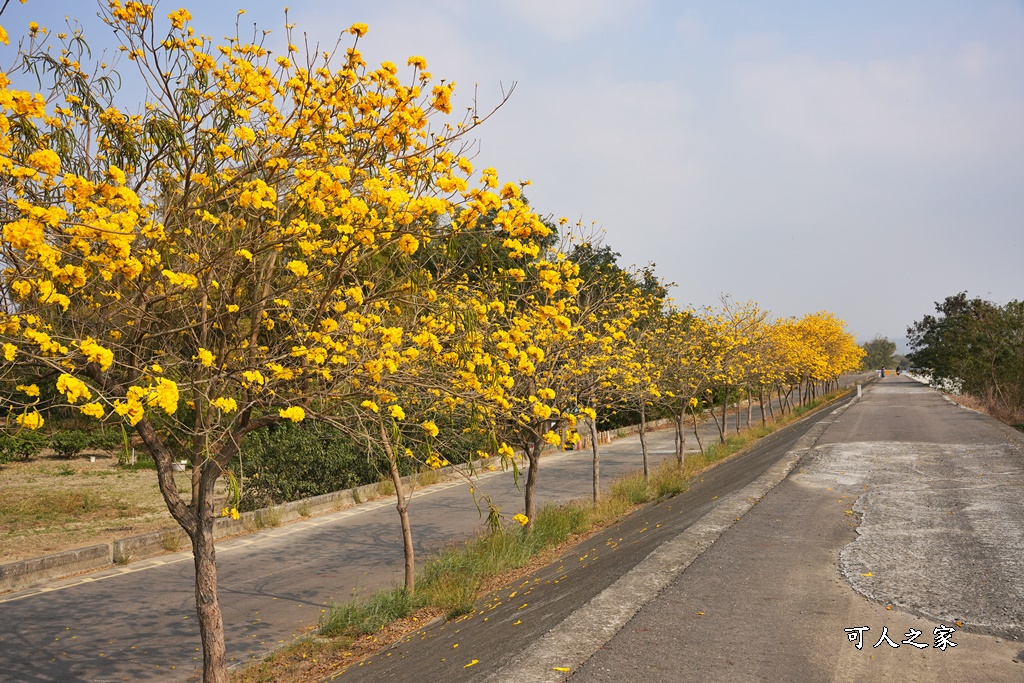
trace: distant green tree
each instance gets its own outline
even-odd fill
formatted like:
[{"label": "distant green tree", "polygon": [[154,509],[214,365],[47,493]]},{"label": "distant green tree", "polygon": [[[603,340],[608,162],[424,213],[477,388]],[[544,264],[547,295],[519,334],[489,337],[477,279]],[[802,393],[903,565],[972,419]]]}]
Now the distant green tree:
[{"label": "distant green tree", "polygon": [[994,408],[994,414],[1001,414],[1016,422],[1024,412],[1024,302],[1015,300],[1001,306],[977,297],[969,299],[965,291],[935,303],[937,316],[927,315],[908,328],[908,338],[912,352],[909,357],[915,365],[930,369],[934,379],[958,381],[963,391],[978,397]]},{"label": "distant green tree", "polygon": [[862,362],[865,369],[876,370],[882,367],[893,368],[896,364],[895,360],[896,344],[885,337],[877,336],[872,340],[861,345],[866,354]]}]

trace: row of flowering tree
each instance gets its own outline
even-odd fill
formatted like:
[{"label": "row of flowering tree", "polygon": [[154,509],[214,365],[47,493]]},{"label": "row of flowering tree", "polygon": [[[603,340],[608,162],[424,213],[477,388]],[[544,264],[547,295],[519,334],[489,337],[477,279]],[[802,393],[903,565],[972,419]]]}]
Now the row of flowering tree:
[{"label": "row of flowering tree", "polygon": [[[500,183],[493,168],[474,173],[466,139],[488,114],[470,109],[462,121],[450,120],[453,83],[435,82],[421,56],[369,68],[357,46],[367,27],[356,23],[334,53],[299,50],[287,26],[282,54],[271,54],[261,33],[216,45],[193,30],[186,9],[158,17],[150,4],[114,1],[100,5],[100,13],[149,96],[135,107],[123,105],[107,65],[87,70],[88,47],[78,31],[53,35],[34,26],[21,44],[14,70],[39,76],[46,92],[21,91],[0,73],[0,183],[3,189],[0,367],[7,433],[40,428],[54,407],[130,427],[156,461],[159,486],[170,513],[191,539],[205,682],[227,681],[224,629],[218,598],[213,526],[220,510],[214,489],[248,434],[281,422],[324,421],[362,440],[395,484],[406,553],[406,587],[413,590],[415,567],[408,500],[399,471],[406,458],[433,468],[446,464],[458,431],[476,431],[490,445],[478,455],[512,463],[516,449],[528,461],[520,523],[533,526],[542,449],[576,443],[583,422],[595,437],[597,414],[630,405],[646,420],[648,406],[670,406],[682,439],[682,421],[718,387],[798,388],[801,398],[857,363],[840,321],[826,314],[772,323],[753,306],[711,314],[673,310],[651,269],[635,272],[615,266],[614,255],[571,229],[544,221],[527,205],[518,183]],[[191,464],[189,485],[179,489],[171,466],[182,459]],[[595,498],[599,492],[597,443],[594,437]]]},{"label": "row of flowering tree", "polygon": [[[661,313],[659,324],[643,332],[637,331],[643,342],[646,373],[640,373],[647,391],[647,401],[672,417],[675,426],[677,463],[681,468],[685,452],[685,421],[691,420],[694,433],[699,442],[698,420],[707,408],[722,440],[726,440],[728,407],[733,402],[736,407],[733,425],[738,432],[741,424],[740,395],[747,399],[747,424],[749,428],[753,403],[758,401],[762,423],[774,415],[775,403],[784,411],[838,386],[839,376],[858,369],[863,353],[841,320],[826,311],[806,315],[801,318],[773,319],[753,301],[737,305],[727,299],[719,309],[708,308],[701,311],[667,309]],[[642,435],[644,413],[640,411]],[[778,395],[773,405],[772,392]]]}]

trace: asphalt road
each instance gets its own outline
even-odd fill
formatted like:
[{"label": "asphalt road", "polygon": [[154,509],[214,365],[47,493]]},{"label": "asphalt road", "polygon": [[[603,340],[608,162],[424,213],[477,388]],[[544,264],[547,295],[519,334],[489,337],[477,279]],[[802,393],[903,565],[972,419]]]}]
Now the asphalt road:
[{"label": "asphalt road", "polygon": [[[654,681],[1024,681],[1024,437],[991,419],[948,403],[937,393],[906,378],[889,377],[866,388],[863,398],[830,423],[796,469],[572,674],[573,683],[633,680]],[[943,627],[955,629],[944,649],[935,630]]]}]

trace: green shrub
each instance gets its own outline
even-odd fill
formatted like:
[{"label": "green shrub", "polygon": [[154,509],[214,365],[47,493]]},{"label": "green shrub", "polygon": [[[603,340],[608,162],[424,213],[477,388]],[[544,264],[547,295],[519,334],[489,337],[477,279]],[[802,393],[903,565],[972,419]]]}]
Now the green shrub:
[{"label": "green shrub", "polygon": [[16,461],[27,461],[32,457],[38,455],[45,444],[44,436],[27,430],[17,434],[0,434],[0,464]]},{"label": "green shrub", "polygon": [[106,431],[94,432],[89,438],[89,443],[87,447],[108,453],[118,453],[124,450],[123,436],[120,430],[108,429]]},{"label": "green shrub", "polygon": [[81,430],[73,429],[71,430],[62,430],[57,432],[51,436],[49,444],[50,448],[53,449],[58,456],[67,459],[72,458],[90,446],[91,442],[90,436]]},{"label": "green shrub", "polygon": [[[380,475],[370,462],[364,449],[357,448],[340,431],[323,425],[286,423],[272,426],[249,435],[243,444],[244,482],[239,510],[247,511],[375,482],[380,479]],[[239,473],[237,460],[233,466],[237,477]]]}]

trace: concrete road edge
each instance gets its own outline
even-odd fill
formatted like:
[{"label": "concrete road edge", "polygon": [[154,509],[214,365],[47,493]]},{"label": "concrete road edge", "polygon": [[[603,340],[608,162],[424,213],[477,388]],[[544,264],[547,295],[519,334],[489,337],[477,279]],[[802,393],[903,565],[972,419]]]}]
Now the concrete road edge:
[{"label": "concrete road edge", "polygon": [[776,463],[749,485],[724,499],[714,508],[680,534],[661,545],[631,570],[488,678],[488,683],[549,682],[553,683],[563,681],[622,629],[643,606],[655,598],[726,531],[776,486],[784,480],[814,445],[834,419],[856,402],[858,397],[853,397],[834,411],[818,418],[818,422],[798,440],[785,459]]}]

